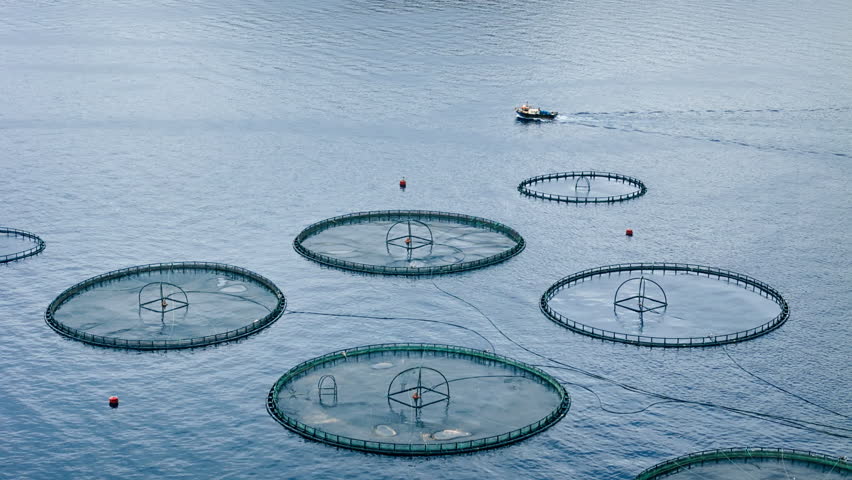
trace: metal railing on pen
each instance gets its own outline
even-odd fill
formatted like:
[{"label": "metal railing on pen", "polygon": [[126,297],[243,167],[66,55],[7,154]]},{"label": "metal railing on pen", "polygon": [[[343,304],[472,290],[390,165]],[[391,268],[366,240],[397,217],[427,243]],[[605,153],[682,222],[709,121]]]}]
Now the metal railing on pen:
[{"label": "metal railing on pen", "polygon": [[[724,269],[693,264],[671,263],[625,263],[592,268],[575,273],[561,279],[554,284],[541,296],[539,304],[541,311],[553,321],[575,332],[598,339],[654,347],[693,347],[716,346],[748,340],[767,333],[781,326],[789,318],[789,307],[786,301],[775,288],[750,276]],[[549,302],[559,291],[592,277],[624,272],[645,272],[647,271],[680,272],[727,279],[775,302],[780,308],[780,312],[769,321],[753,328],[726,334],[694,337],[672,337],[633,335],[595,328],[581,323],[562,315],[551,307]]]},{"label": "metal railing on pen", "polygon": [[[484,218],[461,214],[426,210],[386,210],[359,212],[333,217],[313,224],[304,229],[293,241],[294,249],[304,257],[325,265],[363,273],[386,275],[403,275],[426,276],[452,273],[476,269],[499,263],[520,253],[525,247],[525,240],[518,232],[504,224]],[[361,223],[372,221],[394,221],[411,219],[422,221],[442,221],[468,225],[496,232],[504,235],[515,242],[512,247],[497,254],[476,260],[444,265],[419,267],[409,266],[404,267],[375,265],[348,261],[322,254],[305,247],[303,241],[327,229],[343,225]]]},{"label": "metal railing on pen", "polygon": [[[45,322],[58,333],[93,345],[117,348],[140,350],[178,349],[200,347],[242,338],[266,327],[276,321],[282,314],[286,306],[286,299],[280,289],[270,280],[249,270],[239,267],[225,264],[209,262],[174,262],[170,263],[158,263],[124,268],[95,276],[68,288],[53,300],[45,312]],[[246,277],[270,290],[276,296],[276,304],[267,315],[243,327],[211,335],[181,339],[143,340],[118,338],[91,334],[64,324],[56,319],[56,312],[65,302],[99,284],[137,274],[161,271],[186,271],[188,270],[202,270],[236,274]]]},{"label": "metal railing on pen", "polygon": [[[624,201],[644,195],[647,191],[645,184],[637,178],[609,172],[592,171],[577,171],[545,174],[529,178],[522,181],[517,188],[519,192],[525,195],[546,200],[570,203],[612,203]],[[590,196],[550,194],[529,188],[540,182],[569,179],[567,178],[604,178],[618,182],[630,184],[636,188],[632,191],[624,194],[609,196]]]},{"label": "metal railing on pen", "polygon": [[[552,426],[567,413],[571,405],[571,399],[564,387],[554,378],[538,368],[504,356],[486,351],[448,345],[421,343],[391,343],[356,347],[327,354],[301,363],[292,368],[274,384],[267,397],[267,410],[282,425],[308,438],[335,446],[348,448],[366,452],[393,455],[419,456],[464,453],[498,447],[519,441]],[[279,407],[279,394],[286,385],[294,379],[323,364],[357,356],[391,351],[414,351],[439,352],[483,359],[512,366],[528,372],[553,388],[559,394],[560,404],[545,417],[535,422],[502,434],[467,441],[439,443],[395,443],[363,440],[329,433],[301,422],[283,412]]]},{"label": "metal railing on pen", "polygon": [[35,245],[25,250],[8,254],[0,255],[0,263],[12,262],[18,260],[41,253],[45,248],[46,244],[40,237],[33,233],[9,227],[0,227],[0,235],[4,234],[8,236],[28,238],[33,241]]},{"label": "metal railing on pen", "polygon": [[829,467],[838,472],[852,472],[852,465],[846,459],[834,457],[820,453],[802,450],[775,448],[752,447],[747,448],[712,449],[688,454],[664,461],[645,470],[638,475],[635,480],[652,480],[665,477],[683,470],[691,469],[703,463],[728,462],[735,459],[779,459],[810,463]]}]

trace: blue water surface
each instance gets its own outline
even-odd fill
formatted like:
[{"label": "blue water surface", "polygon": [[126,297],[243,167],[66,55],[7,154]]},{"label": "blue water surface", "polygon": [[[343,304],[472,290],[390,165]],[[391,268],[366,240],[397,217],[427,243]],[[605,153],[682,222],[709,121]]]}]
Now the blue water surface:
[{"label": "blue water surface", "polygon": [[[348,0],[50,1],[0,3],[0,224],[35,232],[48,243],[43,254],[0,267],[0,478],[310,478],[314,479],[523,478],[629,479],[656,462],[697,450],[744,445],[809,449],[836,455],[852,454],[850,322],[852,282],[852,93],[852,5],[847,0],[734,2],[728,1]],[[481,332],[499,353],[535,364],[558,366],[508,341],[605,379],[562,368],[545,368],[566,382],[574,401],[569,415],[551,429],[513,446],[470,455],[417,459],[367,455],[310,442],[278,425],[265,411],[266,392],[282,373],[305,359],[355,345],[405,341],[446,343],[490,350],[489,343],[467,329],[413,319],[441,320]],[[629,261],[693,262],[747,273],[777,288],[790,303],[791,319],[775,333],[723,349],[653,350],[591,340],[548,321],[538,310],[539,296],[557,279],[584,268]],[[288,296],[288,313],[268,329],[242,341],[199,350],[139,353],[96,348],[58,336],[42,321],[45,308],[64,288],[92,276],[129,265],[193,259],[237,264],[272,279]],[[445,210],[490,218],[514,227],[527,239],[527,250],[507,262],[474,272],[431,279],[368,277],[320,267],[293,252],[291,240],[311,222],[354,211],[398,208]],[[647,195],[621,204],[574,206],[521,197],[515,188],[524,177],[589,168],[640,177],[649,187]],[[512,108],[525,101],[562,112],[554,122],[516,123]],[[711,407],[711,403],[813,423],[776,422]],[[705,404],[666,403],[637,389]],[[119,409],[108,408],[109,395],[121,397]],[[777,390],[744,369],[798,396]]]}]

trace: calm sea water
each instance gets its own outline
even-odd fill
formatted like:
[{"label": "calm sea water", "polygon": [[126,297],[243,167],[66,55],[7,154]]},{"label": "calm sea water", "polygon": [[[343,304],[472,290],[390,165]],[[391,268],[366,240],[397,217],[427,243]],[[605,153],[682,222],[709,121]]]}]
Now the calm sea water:
[{"label": "calm sea water", "polygon": [[[566,370],[547,369],[567,382],[575,403],[567,417],[550,430],[511,447],[465,456],[413,460],[366,455],[309,442],[279,426],[265,411],[265,393],[284,371],[307,358],[354,345],[401,341],[440,342],[487,349],[487,343],[468,329],[405,319],[438,319],[476,330],[496,345],[497,352],[536,364],[548,363],[510,343],[489,323],[526,347],[573,366],[659,394],[822,423],[814,429],[850,435],[851,421],[777,390],[744,372],[733,363],[827,409],[852,416],[849,369],[852,254],[848,221],[852,214],[852,10],[848,1],[665,2],[417,1],[125,1],[117,2],[5,2],[0,5],[0,224],[37,232],[48,244],[42,255],[0,267],[0,373],[0,478],[567,478],[628,480],[653,463],[699,449],[739,446],[771,446],[850,454],[852,440],[695,404],[663,403],[634,414],[659,399]],[[791,304],[789,323],[767,336],[723,349],[653,350],[599,342],[573,334],[546,319],[537,308],[538,297],[558,278],[588,267],[627,261],[689,261],[747,273],[778,288]],[[206,260],[242,265],[272,279],[287,295],[289,312],[270,328],[244,341],[201,350],[143,354],[94,348],[57,336],[43,321],[44,308],[63,288],[105,271],[144,262]],[[434,280],[368,277],[322,268],[296,255],[290,241],[308,223],[362,209],[431,208],[488,217],[515,227],[529,242],[523,254],[492,268]],[[524,178],[547,172],[590,169],[618,172],[640,178],[650,187],[647,196],[618,205],[570,206],[520,197],[514,187]],[[564,113],[556,123],[515,123],[512,107],[526,100]],[[118,410],[106,405],[110,394],[122,398]],[[382,319],[324,316],[315,313],[374,316]],[[407,192],[396,187],[402,175],[408,179]]]}]

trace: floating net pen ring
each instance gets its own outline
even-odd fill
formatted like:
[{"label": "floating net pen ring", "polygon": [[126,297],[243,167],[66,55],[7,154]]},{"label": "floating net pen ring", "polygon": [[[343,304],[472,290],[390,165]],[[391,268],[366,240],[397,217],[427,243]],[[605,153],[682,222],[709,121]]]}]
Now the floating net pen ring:
[{"label": "floating net pen ring", "polygon": [[[616,173],[595,171],[576,171],[545,174],[525,179],[516,187],[520,193],[527,196],[554,201],[570,203],[614,203],[629,200],[644,195],[647,191],[646,185],[637,178]],[[553,194],[535,190],[535,185],[544,182],[575,179],[574,186],[575,194],[582,190],[590,193],[591,187],[590,179],[602,178],[607,180],[631,185],[634,189],[628,193],[617,195],[590,196],[586,195],[565,195]]]},{"label": "floating net pen ring", "polygon": [[[413,343],[395,343],[361,346],[326,354],[295,365],[277,380],[267,395],[267,412],[282,426],[306,438],[333,446],[371,453],[402,456],[424,456],[466,453],[504,446],[528,438],[552,426],[566,415],[571,405],[571,398],[563,385],[555,378],[538,368],[513,359],[486,351],[448,345]],[[514,403],[488,405],[489,409],[500,409],[500,420],[474,419],[463,413],[455,418],[448,404],[459,402],[458,412],[465,412],[478,402],[475,394],[502,396],[514,392],[503,382],[455,388],[451,400],[449,383],[455,381],[444,376],[446,372],[471,369],[500,372],[511,371],[513,375],[485,375],[485,377],[512,377],[525,380],[524,388],[539,388],[529,395],[546,394],[548,401],[529,409],[522,409],[524,415],[511,418]],[[325,386],[330,372],[337,368],[336,374],[357,375],[344,388],[354,403],[366,410],[354,412],[348,409],[331,413],[321,399],[311,398],[310,392],[318,388],[316,378]],[[398,424],[373,426],[371,421],[362,419],[371,416],[383,422]],[[477,431],[468,424],[460,423],[462,416],[483,430]],[[424,429],[449,428],[430,435],[424,435]],[[379,404],[385,405],[394,420],[379,411]],[[419,366],[407,368],[406,362],[416,358]],[[434,362],[441,370],[425,366],[422,362]],[[490,429],[482,425],[490,421],[494,424]],[[385,435],[372,435],[379,428]],[[358,375],[355,365],[365,369]],[[420,422],[422,417],[430,418],[425,424]],[[393,367],[403,369],[394,375]],[[464,428],[471,428],[470,432],[459,431]],[[527,397],[514,397],[515,402]],[[483,379],[476,376],[464,379]]]},{"label": "floating net pen ring", "polygon": [[[286,307],[286,298],[279,288],[270,280],[256,273],[240,267],[212,262],[174,262],[136,266],[108,272],[83,281],[66,289],[52,301],[45,311],[45,322],[55,331],[61,335],[93,345],[120,349],[149,350],[176,349],[200,347],[240,339],[265,328],[280,318]],[[75,302],[75,298],[91,291],[114,291],[100,289],[107,284],[124,280],[133,281],[140,276],[163,274],[171,275],[176,273],[197,275],[206,274],[234,278],[255,285],[269,300],[272,309],[249,298],[245,299],[264,307],[266,314],[259,318],[253,317],[247,318],[242,326],[222,324],[224,331],[214,331],[202,336],[191,336],[164,339],[160,338],[142,339],[93,334],[86,331],[78,324],[81,320],[87,322],[89,313],[78,315],[81,319],[71,318],[77,322],[70,322],[64,318],[57,318],[59,310],[68,302]],[[186,291],[178,285],[164,281],[153,281],[131,290],[139,289],[137,294],[127,300],[132,302],[136,299],[140,319],[145,323],[141,315],[143,311],[149,311],[159,315],[160,323],[165,324],[165,314],[181,314],[181,319],[185,319],[187,313],[205,303],[190,300],[200,294],[223,292],[208,292]],[[210,318],[204,317],[208,323],[205,328],[210,327]],[[127,293],[129,288],[118,291]]]},{"label": "floating net pen ring", "polygon": [[[324,265],[341,269],[371,274],[420,276],[453,273],[481,268],[502,262],[521,252],[525,247],[525,241],[519,233],[508,226],[489,219],[456,213],[422,210],[386,210],[359,212],[334,217],[312,224],[299,233],[293,242],[294,249],[303,257]],[[474,259],[470,256],[449,264],[417,265],[395,265],[346,260],[312,246],[310,240],[328,230],[348,225],[375,224],[383,222],[391,222],[390,228],[383,232],[385,250],[390,256],[393,248],[405,252],[408,260],[422,260],[432,254],[436,246],[444,245],[447,240],[436,239],[435,225],[446,225],[468,227],[498,234],[507,244],[503,251]],[[458,247],[446,245],[458,252]]]},{"label": "floating net pen ring", "polygon": [[8,254],[0,254],[0,264],[11,262],[39,254],[45,249],[46,243],[37,235],[33,233],[9,227],[0,227],[0,235],[5,235],[11,237],[22,237],[33,241],[35,245],[25,250]]},{"label": "floating net pen ring", "polygon": [[[724,269],[693,264],[669,263],[626,263],[597,267],[578,272],[561,279],[548,288],[540,298],[539,306],[543,314],[554,322],[576,333],[592,337],[597,339],[642,346],[675,348],[717,346],[749,340],[773,331],[785,323],[789,317],[789,307],[786,301],[775,288],[750,276]],[[600,277],[625,272],[665,272],[684,273],[731,281],[772,301],[780,307],[780,312],[769,321],[753,328],[726,334],[683,337],[651,336],[622,333],[593,327],[576,321],[559,313],[550,305],[550,301],[561,291],[595,277]],[[664,297],[663,301],[655,300],[650,307],[646,306],[633,311],[647,311],[668,306],[668,298]],[[615,308],[620,307],[617,294],[614,301]],[[627,281],[635,281],[639,278],[632,278]]]},{"label": "floating net pen ring", "polygon": [[[809,451],[777,448],[752,447],[748,448],[715,449],[692,453],[664,461],[645,470],[636,476],[635,480],[653,480],[670,477],[677,478],[677,473],[698,468],[704,464],[713,465],[721,463],[730,463],[737,467],[735,461],[743,462],[756,461],[787,461],[810,465],[817,467],[823,467],[826,471],[825,475],[819,477],[828,479],[828,473],[837,472],[837,477],[830,478],[844,478],[852,473],[852,465],[845,459]],[[697,478],[701,476],[699,472],[688,478]],[[812,472],[816,475],[823,472]],[[749,476],[748,478],[758,478]]]}]

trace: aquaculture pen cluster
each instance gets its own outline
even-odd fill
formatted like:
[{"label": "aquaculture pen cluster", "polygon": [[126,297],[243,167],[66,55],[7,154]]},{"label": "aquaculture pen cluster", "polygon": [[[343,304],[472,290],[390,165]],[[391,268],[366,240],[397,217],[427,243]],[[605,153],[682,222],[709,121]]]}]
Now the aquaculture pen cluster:
[{"label": "aquaculture pen cluster", "polygon": [[[716,346],[743,341],[762,335],[777,328],[789,318],[789,308],[786,301],[775,288],[750,276],[718,268],[692,264],[668,263],[626,263],[597,267],[577,272],[558,281],[546,290],[540,299],[539,305],[542,312],[553,321],[573,331],[599,339],[652,347],[691,347]],[[624,272],[655,272],[678,272],[726,279],[751,290],[774,301],[781,309],[780,313],[769,321],[757,327],[728,334],[697,337],[657,337],[625,334],[591,327],[566,317],[553,309],[548,303],[559,291],[590,278]]]},{"label": "aquaculture pen cluster", "polygon": [[[538,368],[501,355],[486,351],[448,345],[421,343],[392,343],[356,347],[331,353],[300,363],[287,372],[274,384],[267,397],[267,410],[282,425],[308,438],[328,444],[372,453],[414,456],[464,453],[498,447],[519,441],[548,428],[565,416],[571,405],[571,399],[564,387],[554,378]],[[278,406],[280,392],[292,380],[321,365],[351,357],[393,351],[408,352],[434,352],[465,356],[519,368],[546,383],[559,394],[560,402],[557,408],[538,421],[503,434],[468,441],[445,443],[397,443],[370,441],[332,434],[303,423],[285,414]]]},{"label": "aquaculture pen cluster", "polygon": [[0,227],[0,234],[3,234],[7,236],[26,238],[35,241],[35,246],[25,250],[8,254],[0,255],[0,263],[5,263],[14,261],[39,254],[45,249],[46,244],[41,238],[33,233],[9,227]]},{"label": "aquaculture pen cluster", "polygon": [[842,459],[815,452],[791,449],[769,448],[753,447],[755,448],[736,448],[707,450],[684,455],[664,461],[645,470],[638,475],[635,480],[653,480],[665,477],[681,471],[690,469],[699,464],[718,462],[727,462],[733,459],[778,459],[800,461],[834,468],[838,471],[852,472],[852,466]]},{"label": "aquaculture pen cluster", "polygon": [[[330,445],[379,454],[417,456],[466,453],[508,445],[547,429],[566,415],[571,406],[571,398],[562,383],[539,368],[495,353],[456,346],[425,343],[390,343],[357,347],[326,354],[298,364],[279,378],[269,391],[266,401],[267,412],[280,424],[304,437]],[[535,422],[526,423],[540,415],[536,411],[518,423],[521,427],[496,435],[483,431],[486,437],[460,441],[423,436],[422,442],[402,442],[374,441],[333,434],[302,422],[284,412],[280,405],[282,391],[294,381],[319,368],[344,362],[353,357],[367,358],[393,352],[413,355],[427,353],[463,358],[476,362],[518,368],[522,376],[549,387],[558,394],[558,406]],[[719,268],[683,263],[622,263],[587,269],[562,278],[547,289],[540,298],[539,307],[546,317],[574,332],[598,339],[640,346],[673,348],[718,346],[752,339],[779,328],[789,318],[789,305],[775,288],[750,276]],[[244,337],[271,325],[283,314],[287,302],[281,290],[267,278],[240,267],[210,262],[175,262],[141,265],[112,271],[88,279],[66,289],[50,303],[45,312],[45,322],[59,334],[96,346],[140,350],[180,349],[207,346]],[[368,274],[422,276],[461,272],[493,265],[515,256],[525,249],[525,240],[517,231],[504,224],[484,218],[461,214],[427,210],[383,210],[351,213],[312,223],[295,237],[292,247],[303,257],[327,266]],[[56,312],[69,300],[98,286],[144,273],[202,271],[242,277],[263,287],[277,299],[274,308],[260,304],[269,311],[266,315],[242,327],[211,335],[172,339],[127,339],[93,334],[57,321]],[[688,337],[670,337],[627,334],[592,327],[562,315],[550,306],[550,302],[560,291],[596,277],[609,276],[624,272],[656,272],[694,275],[726,280],[771,300],[780,307],[780,313],[757,327],[726,334]],[[392,238],[393,224],[384,236],[385,243],[410,250],[434,245],[432,230],[425,222],[441,222],[473,227],[500,234],[512,241],[512,245],[499,253],[475,260],[432,266],[414,266],[409,254],[407,266],[373,265],[345,260],[320,253],[305,246],[305,241],[326,230],[340,226],[382,221],[407,222],[407,233]],[[545,174],[523,180],[516,189],[524,195],[553,201],[582,204],[611,203],[625,201],[644,195],[648,189],[640,179],[624,175],[590,170]],[[702,463],[741,458],[787,459],[829,466],[848,472],[852,470],[846,460],[806,451],[762,448],[705,450],[668,460],[641,472],[636,480],[649,480],[663,477]],[[190,302],[181,286],[167,282],[151,282],[138,291],[138,308],[163,314],[188,307]],[[545,182],[575,179],[574,192],[589,192],[594,178],[631,185],[635,190],[619,195],[557,195],[534,190],[535,185]],[[0,255],[1,264],[41,253],[46,243],[35,234],[16,229],[0,227],[0,234],[27,238],[36,242],[33,247],[17,253]],[[619,300],[616,289],[614,308],[621,302],[639,299],[639,313],[665,307],[667,303],[662,286],[651,280],[662,291],[662,302],[644,295],[644,277],[627,280],[639,280],[639,295]],[[324,406],[323,395],[333,395],[333,406],[337,406],[338,386],[333,375],[324,375],[319,381],[320,404]],[[159,285],[159,298],[143,302],[142,293],[148,285]],[[163,292],[164,284],[184,294],[182,302]],[[411,223],[419,224],[428,231],[428,237],[412,234]],[[501,334],[527,352],[542,356],[510,339],[489,319]],[[413,404],[417,409],[421,387],[419,382]],[[387,398],[391,397],[392,382],[409,369],[397,374],[390,383]],[[643,300],[655,302],[654,307],[644,308]],[[445,398],[438,401],[450,402],[448,389]],[[446,385],[451,381],[438,372]],[[420,370],[438,371],[420,365]],[[404,388],[397,393],[408,393],[410,389]]]},{"label": "aquaculture pen cluster", "polygon": [[[593,171],[577,171],[545,174],[529,178],[522,181],[517,188],[520,193],[529,196],[547,200],[571,203],[612,203],[624,201],[641,196],[647,192],[647,188],[643,182],[636,178],[616,173]],[[530,187],[538,183],[548,181],[557,181],[572,178],[598,178],[598,177],[625,183],[635,186],[636,190],[624,194],[612,196],[576,196],[552,194],[535,190]]]},{"label": "aquaculture pen cluster", "polygon": [[[525,241],[519,233],[507,225],[484,218],[454,213],[420,210],[387,210],[360,212],[333,217],[313,224],[304,229],[294,240],[293,245],[295,250],[303,256],[324,265],[365,273],[387,275],[408,275],[412,276],[444,274],[472,270],[499,263],[520,253],[525,247]],[[497,254],[477,260],[438,266],[407,266],[399,267],[393,266],[373,265],[343,260],[316,252],[304,246],[303,241],[325,230],[342,225],[353,224],[375,221],[400,221],[398,220],[440,221],[472,226],[499,233],[514,241],[515,245]]]},{"label": "aquaculture pen cluster", "polygon": [[[91,278],[70,287],[61,293],[48,307],[45,313],[45,322],[58,333],[93,345],[140,350],[177,349],[205,346],[241,338],[264,328],[277,320],[286,308],[286,299],[280,289],[268,279],[258,274],[243,268],[226,264],[206,262],[173,262],[150,264],[125,268],[105,273]],[[267,315],[243,327],[213,335],[185,339],[135,340],[95,335],[67,326],[55,318],[56,311],[68,300],[90,289],[96,285],[138,274],[166,271],[175,272],[192,270],[209,271],[242,275],[256,282],[268,289],[276,296],[277,302],[275,306]]]}]

